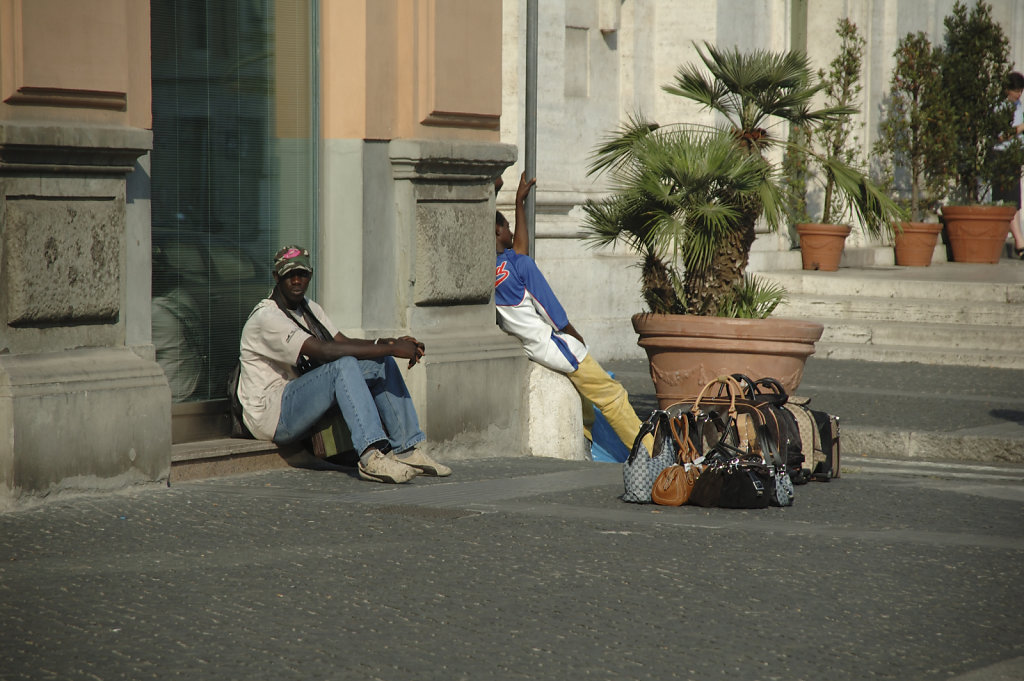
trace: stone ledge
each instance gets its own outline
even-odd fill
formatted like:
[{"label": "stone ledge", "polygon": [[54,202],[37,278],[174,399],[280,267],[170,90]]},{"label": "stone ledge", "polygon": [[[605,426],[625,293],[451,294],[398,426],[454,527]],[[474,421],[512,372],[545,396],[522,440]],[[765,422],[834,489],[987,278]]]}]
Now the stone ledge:
[{"label": "stone ledge", "polygon": [[272,442],[237,438],[218,439],[172,445],[170,482],[208,478],[290,467],[280,448]]}]

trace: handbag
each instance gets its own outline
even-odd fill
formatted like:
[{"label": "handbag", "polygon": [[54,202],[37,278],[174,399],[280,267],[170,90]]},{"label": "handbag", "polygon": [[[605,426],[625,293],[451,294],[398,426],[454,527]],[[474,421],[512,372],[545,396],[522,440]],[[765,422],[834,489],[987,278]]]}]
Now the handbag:
[{"label": "handbag", "polygon": [[781,459],[785,462],[787,472],[793,484],[797,485],[807,483],[809,479],[809,471],[804,468],[806,457],[802,438],[804,434],[792,412],[787,406],[790,399],[783,386],[775,378],[765,377],[755,381],[742,374],[731,375],[746,386],[745,397],[754,402],[763,405],[774,420],[777,427]]},{"label": "handbag", "polygon": [[[623,465],[624,492],[622,500],[633,503],[651,503],[654,483],[661,471],[677,462],[675,448],[668,443],[665,424],[669,414],[662,410],[654,410],[641,427],[635,439],[629,455]],[[641,443],[646,434],[654,434],[654,452],[647,452]]]},{"label": "handbag", "polygon": [[354,450],[349,429],[338,407],[332,407],[316,424],[310,437],[311,450],[317,458],[325,458],[334,456]]},{"label": "handbag", "polygon": [[231,431],[229,435],[233,438],[238,438],[255,439],[244,423],[243,410],[238,394],[238,386],[240,379],[241,364],[238,360],[230,373],[229,373],[226,385],[226,389],[229,400],[229,415]]},{"label": "handbag", "polygon": [[710,454],[705,456],[704,461],[706,467],[697,480],[689,500],[691,504],[706,507],[737,508],[764,508],[770,505],[772,492],[772,475],[769,468],[759,456],[746,453],[723,441],[718,443]]},{"label": "handbag", "polygon": [[[655,504],[670,506],[680,506],[687,503],[694,486],[701,473],[701,466],[696,462],[697,452],[689,434],[689,426],[690,418],[684,414],[681,418],[668,416],[668,424],[670,433],[677,452],[677,462],[661,471],[656,479],[652,488],[651,497]],[[679,435],[680,425],[682,426],[683,434]]]},{"label": "handbag", "polygon": [[[777,431],[772,431],[763,406],[742,397],[742,388],[736,379],[725,375],[708,383],[689,408],[698,427],[699,440],[709,446],[702,462],[706,467],[696,481],[689,502],[695,505],[729,508],[763,508],[770,505],[787,506],[794,502],[793,486],[779,453]],[[706,399],[715,384],[721,388],[718,396]]]}]

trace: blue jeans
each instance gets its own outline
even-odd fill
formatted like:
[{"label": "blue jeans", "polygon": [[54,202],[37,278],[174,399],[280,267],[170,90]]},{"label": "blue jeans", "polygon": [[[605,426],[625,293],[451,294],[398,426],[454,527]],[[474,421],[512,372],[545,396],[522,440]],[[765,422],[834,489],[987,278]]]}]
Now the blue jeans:
[{"label": "blue jeans", "polygon": [[373,444],[386,439],[396,452],[406,451],[424,439],[412,401],[398,367],[392,357],[370,360],[358,360],[352,357],[343,357],[288,382],[282,396],[281,413],[274,437],[275,443],[288,444],[309,436],[313,428],[332,406],[337,404],[350,431],[353,444],[360,454]]}]

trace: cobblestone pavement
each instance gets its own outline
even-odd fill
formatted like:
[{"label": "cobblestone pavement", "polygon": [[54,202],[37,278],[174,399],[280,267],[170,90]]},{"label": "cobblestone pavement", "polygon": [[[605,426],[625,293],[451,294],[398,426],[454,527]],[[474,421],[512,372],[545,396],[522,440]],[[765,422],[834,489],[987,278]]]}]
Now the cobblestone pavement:
[{"label": "cobblestone pavement", "polygon": [[841,480],[798,487],[795,507],[753,511],[639,506],[622,503],[620,466],[523,458],[458,462],[454,477],[397,487],[360,482],[351,473],[281,470],[132,492],[65,499],[0,517],[0,679],[446,679],[698,679],[707,680],[1024,679],[1024,472],[1018,467],[851,462]]}]

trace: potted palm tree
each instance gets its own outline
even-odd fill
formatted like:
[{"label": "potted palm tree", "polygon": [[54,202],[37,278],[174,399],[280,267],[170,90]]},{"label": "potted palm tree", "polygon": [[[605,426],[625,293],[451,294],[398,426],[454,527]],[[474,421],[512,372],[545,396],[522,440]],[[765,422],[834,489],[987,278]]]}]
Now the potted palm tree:
[{"label": "potted palm tree", "polygon": [[[852,114],[858,109],[861,90],[861,74],[865,42],[854,23],[845,17],[838,20],[835,33],[839,40],[839,51],[829,65],[829,71],[820,70],[818,76],[821,81],[827,107],[844,113],[824,120],[812,130],[805,131],[804,137],[810,139],[825,159],[837,160],[846,168],[858,165],[856,123]],[[819,175],[822,184],[821,217],[820,222],[800,221],[794,226],[799,236],[803,269],[833,271],[838,269],[845,240],[852,228],[846,222],[850,216],[851,206],[837,192],[836,166],[823,162]],[[807,152],[799,147],[790,147],[788,152],[791,157],[798,157]]]},{"label": "potted palm tree", "polygon": [[1020,167],[1020,159],[996,150],[996,146],[1011,120],[1003,89],[1005,78],[1010,70],[1008,41],[1000,25],[992,18],[990,5],[978,0],[969,12],[965,4],[958,0],[951,14],[944,19],[945,36],[941,67],[942,92],[950,111],[950,127],[954,140],[949,160],[954,177],[953,204],[942,207],[942,215],[953,258],[957,262],[997,263],[1004,247],[1015,206],[995,205],[986,198],[991,187],[1008,181],[1008,172],[1014,162]]},{"label": "potted palm tree", "polygon": [[[658,400],[664,405],[690,394],[716,375],[740,371],[753,377],[774,376],[792,391],[799,383],[805,362],[822,332],[820,323],[769,318],[785,293],[745,273],[758,221],[763,219],[771,230],[777,229],[786,213],[780,164],[767,151],[788,144],[771,133],[774,127],[792,123],[812,129],[838,116],[849,115],[848,109],[829,107],[811,109],[811,102],[822,86],[815,82],[806,55],[795,52],[721,50],[706,43],[696,46],[702,64],[683,65],[666,92],[690,99],[721,115],[719,125],[676,124],[659,126],[634,115],[596,149],[590,173],[608,175],[611,192],[607,198],[584,205],[589,240],[597,246],[623,242],[640,257],[642,294],[650,311],[633,316],[633,324],[649,357]],[[832,158],[824,159],[807,149],[808,154],[833,170],[836,191],[848,200],[860,219],[878,229],[897,213],[896,206],[861,173]]]},{"label": "potted palm tree", "polygon": [[923,217],[928,207],[936,205],[946,193],[950,177],[948,162],[953,145],[945,99],[941,91],[941,51],[932,45],[925,32],[907,33],[901,38],[894,53],[895,64],[890,80],[888,94],[883,103],[883,116],[879,126],[880,134],[873,148],[884,183],[893,195],[909,212],[910,221],[901,222],[893,235],[896,265],[913,266],[929,266],[942,225],[938,221],[924,222]]}]

